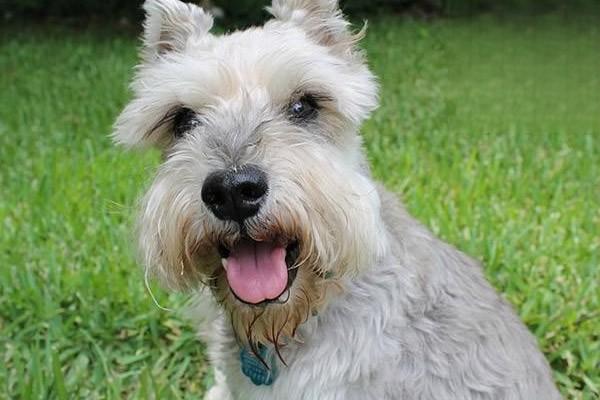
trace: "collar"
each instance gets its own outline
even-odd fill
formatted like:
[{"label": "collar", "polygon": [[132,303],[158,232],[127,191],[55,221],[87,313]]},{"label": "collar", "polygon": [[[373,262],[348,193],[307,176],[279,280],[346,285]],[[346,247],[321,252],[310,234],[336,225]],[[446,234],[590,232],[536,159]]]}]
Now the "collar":
[{"label": "collar", "polygon": [[259,358],[247,347],[242,347],[240,353],[241,371],[246,376],[257,386],[263,385],[268,386],[272,385],[277,377],[278,373],[276,365],[275,353],[273,349],[270,350],[265,346],[259,343],[256,348]]}]

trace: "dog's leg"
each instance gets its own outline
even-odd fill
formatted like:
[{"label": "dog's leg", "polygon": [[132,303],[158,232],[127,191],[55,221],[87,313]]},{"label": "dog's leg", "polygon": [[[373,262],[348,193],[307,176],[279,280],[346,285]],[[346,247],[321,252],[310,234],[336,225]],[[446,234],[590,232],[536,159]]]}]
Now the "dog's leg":
[{"label": "dog's leg", "polygon": [[215,383],[213,387],[211,387],[205,395],[204,400],[233,400],[231,393],[227,385],[225,377],[221,371],[215,368]]},{"label": "dog's leg", "polygon": [[207,345],[207,355],[213,365],[215,382],[213,386],[209,388],[204,397],[204,400],[233,400],[233,397],[229,389],[223,369],[225,364],[225,357],[234,355],[226,351],[235,347],[235,340],[230,331],[230,324],[226,322],[222,313],[219,309],[213,298],[208,291],[200,291],[196,293],[193,303],[189,304],[186,315],[194,321],[198,328],[198,332],[200,339]]}]

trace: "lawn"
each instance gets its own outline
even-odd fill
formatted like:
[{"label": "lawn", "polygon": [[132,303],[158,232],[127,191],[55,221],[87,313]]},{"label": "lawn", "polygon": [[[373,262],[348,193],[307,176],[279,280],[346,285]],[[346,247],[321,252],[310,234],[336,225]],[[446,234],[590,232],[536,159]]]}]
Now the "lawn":
[{"label": "lawn", "polygon": [[[486,275],[518,311],[538,339],[553,368],[562,392],[569,399],[595,399],[600,391],[600,18],[551,15],[533,19],[485,17],[425,22],[395,19],[371,20],[369,36],[364,43],[374,70],[381,77],[382,105],[363,130],[374,174],[403,197],[409,209],[438,235],[484,262]],[[108,137],[114,119],[128,97],[127,84],[136,60],[136,39],[131,35],[110,33],[107,29],[76,31],[63,28],[2,28],[0,40],[0,398],[46,399],[199,398],[212,378],[193,328],[178,311],[160,311],[149,297],[133,255],[131,227],[135,205],[158,162],[157,153],[127,154],[112,146]],[[177,309],[186,301],[185,296],[167,295],[153,284],[158,300],[165,307]]]}]

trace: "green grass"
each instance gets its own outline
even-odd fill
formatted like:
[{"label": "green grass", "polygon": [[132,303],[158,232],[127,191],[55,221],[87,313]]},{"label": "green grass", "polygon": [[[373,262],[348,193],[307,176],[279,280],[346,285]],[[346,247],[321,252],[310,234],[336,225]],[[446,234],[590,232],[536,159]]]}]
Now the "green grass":
[{"label": "green grass", "polygon": [[[562,392],[570,399],[598,399],[600,388],[600,227],[600,21],[591,17],[573,20],[562,16],[549,16],[532,20],[506,20],[483,17],[477,19],[440,21],[431,24],[396,20],[371,21],[370,35],[365,42],[373,68],[381,78],[383,104],[363,131],[375,175],[403,197],[411,212],[445,239],[484,261],[488,278],[511,301],[536,336],[551,363]],[[135,38],[98,32],[74,32],[61,29],[23,30],[3,30],[0,46],[0,398],[46,399],[199,398],[210,379],[201,344],[196,341],[194,330],[179,313],[159,311],[145,291],[140,270],[134,262],[130,227],[136,202],[158,161],[156,154],[126,154],[113,148],[108,138],[112,122],[127,98],[127,86],[136,58]],[[177,309],[186,299],[157,291],[161,304]]]}]

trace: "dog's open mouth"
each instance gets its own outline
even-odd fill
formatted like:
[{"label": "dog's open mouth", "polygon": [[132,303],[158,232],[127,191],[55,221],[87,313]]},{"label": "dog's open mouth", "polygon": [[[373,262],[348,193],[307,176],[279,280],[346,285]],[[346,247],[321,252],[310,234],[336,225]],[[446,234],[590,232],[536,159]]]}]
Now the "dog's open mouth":
[{"label": "dog's open mouth", "polygon": [[299,246],[297,241],[290,242],[286,245],[281,245],[274,242],[258,242],[248,238],[243,238],[232,249],[219,246],[219,250],[229,286],[231,290],[238,300],[251,305],[262,305],[275,302],[286,303],[290,296],[290,288],[297,274],[296,262],[299,254]]}]

